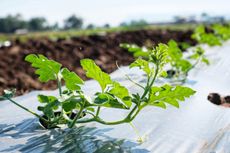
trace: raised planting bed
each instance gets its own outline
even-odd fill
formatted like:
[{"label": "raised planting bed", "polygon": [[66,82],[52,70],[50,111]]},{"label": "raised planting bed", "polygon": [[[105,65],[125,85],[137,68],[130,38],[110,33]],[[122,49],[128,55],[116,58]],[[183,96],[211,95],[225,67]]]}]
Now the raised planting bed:
[{"label": "raised planting bed", "polygon": [[[114,126],[103,125],[96,123],[89,123],[84,126],[78,125],[78,128],[69,129],[64,127],[60,129],[44,130],[39,124],[38,119],[7,101],[2,101],[0,109],[1,118],[0,119],[0,152],[48,152],[52,151],[59,152],[131,152],[176,153],[184,152],[188,153],[211,152],[229,152],[230,140],[230,109],[225,107],[220,107],[207,101],[207,97],[210,92],[217,92],[227,96],[230,92],[229,85],[230,71],[228,68],[230,64],[229,58],[230,42],[225,42],[223,46],[213,47],[202,46],[206,52],[205,54],[210,62],[209,66],[203,63],[198,64],[195,68],[191,70],[184,85],[192,88],[197,92],[193,97],[180,104],[180,110],[170,106],[165,110],[158,107],[147,107],[137,116],[133,123],[139,131],[137,135],[129,124],[122,124]],[[133,93],[137,92],[141,94],[143,90],[132,83],[125,77],[125,74],[129,75],[134,81],[144,85],[146,81],[143,77],[144,73],[137,68],[130,69],[127,67],[123,67],[111,74],[111,78],[126,86]],[[58,91],[35,91],[25,95],[15,98],[14,100],[36,112],[39,113],[36,109],[38,105],[36,94],[58,95]],[[126,116],[127,112],[123,110],[104,108],[101,113],[105,120],[115,120]],[[96,81],[91,80],[86,82],[82,88],[90,97],[101,88]],[[168,80],[161,79],[156,81],[159,86]],[[137,141],[138,135],[142,137],[144,141],[140,145]]]}]

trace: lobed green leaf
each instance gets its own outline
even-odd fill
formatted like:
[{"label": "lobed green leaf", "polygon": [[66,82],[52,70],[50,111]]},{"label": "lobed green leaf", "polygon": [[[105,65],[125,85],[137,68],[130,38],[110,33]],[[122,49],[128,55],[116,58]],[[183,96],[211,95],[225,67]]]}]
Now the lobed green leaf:
[{"label": "lobed green leaf", "polygon": [[173,40],[170,40],[168,43],[168,48],[169,46],[168,51],[168,53],[170,57],[174,60],[181,59],[183,57],[183,53],[182,52],[178,46],[177,42]]},{"label": "lobed green leaf", "polygon": [[169,61],[172,67],[174,67],[178,70],[184,72],[185,72],[192,67],[192,65],[188,60],[184,59],[183,58],[183,54],[179,47],[178,48],[178,44],[173,40],[171,40],[168,42],[169,50],[168,48]]},{"label": "lobed green leaf", "polygon": [[34,72],[39,75],[39,80],[42,82],[46,82],[52,80],[56,80],[59,72],[62,65],[59,63],[52,60],[48,60],[45,56],[41,55],[39,55],[31,54],[26,56],[25,61],[26,61],[32,64],[32,68],[33,67],[38,69]]},{"label": "lobed green leaf", "polygon": [[80,61],[81,63],[81,65],[86,72],[86,76],[95,80],[100,84],[102,91],[104,91],[107,86],[107,85],[112,84],[112,81],[109,75],[101,70],[99,67],[100,66],[97,66],[93,60],[89,59],[84,59]]},{"label": "lobed green leaf", "polygon": [[201,25],[197,27],[194,32],[192,36],[192,38],[196,40],[200,43],[208,44],[210,46],[220,45],[222,44],[220,39],[217,37],[212,33],[206,33],[205,28],[203,25]]},{"label": "lobed green leaf", "polygon": [[96,106],[100,106],[112,108],[127,109],[128,109],[125,105],[119,102],[115,96],[109,93],[99,93],[95,99],[94,98],[94,103]]},{"label": "lobed green leaf", "polygon": [[154,71],[154,70],[150,68],[149,63],[148,61],[138,58],[137,60],[136,60],[132,63],[131,63],[129,67],[131,68],[136,67],[140,68],[142,70],[149,76],[152,71]]},{"label": "lobed green leaf", "polygon": [[221,38],[221,39],[225,41],[229,39],[230,37],[230,27],[219,24],[216,24],[212,26],[212,28],[217,36]]},{"label": "lobed green leaf", "polygon": [[184,101],[186,97],[187,98],[196,93],[195,92],[195,91],[190,88],[181,86],[172,87],[172,86],[166,84],[161,87],[152,87],[150,94],[149,103],[149,105],[159,106],[160,107],[165,108],[165,105],[162,103],[167,103],[178,108],[179,106],[179,101]]},{"label": "lobed green leaf", "polygon": [[141,57],[148,58],[149,54],[147,49],[145,50],[142,48],[136,45],[133,44],[129,45],[131,44],[122,43],[124,44],[120,44],[120,47],[128,50],[129,52],[133,53],[134,57]]},{"label": "lobed green leaf", "polygon": [[46,115],[48,118],[52,118],[55,117],[54,112],[54,111],[58,109],[61,104],[56,97],[52,96],[40,95],[38,95],[38,99],[40,102],[45,104],[44,106],[40,106],[39,105],[38,110],[43,112],[45,116]]},{"label": "lobed green leaf", "polygon": [[163,67],[168,61],[168,51],[169,47],[165,44],[161,43],[159,43],[158,46],[157,46],[150,51],[150,56],[149,61],[154,63],[155,64],[159,65],[162,69]]},{"label": "lobed green leaf", "polygon": [[39,95],[37,97],[39,102],[44,103],[49,103],[57,100],[57,98],[53,96]]},{"label": "lobed green leaf", "polygon": [[72,112],[72,110],[77,109],[79,109],[79,107],[81,100],[80,99],[70,98],[68,99],[63,102],[62,101],[62,106],[65,112]]},{"label": "lobed green leaf", "polygon": [[110,93],[114,95],[114,96],[118,98],[124,103],[127,108],[130,108],[132,104],[130,94],[129,96],[129,92],[128,89],[121,85],[117,82],[113,82],[113,88],[108,92]]},{"label": "lobed green leaf", "polygon": [[63,68],[61,73],[65,82],[66,86],[67,89],[72,90],[79,90],[80,88],[79,84],[80,85],[82,85],[84,82],[76,73],[72,72],[70,72],[67,68]]}]

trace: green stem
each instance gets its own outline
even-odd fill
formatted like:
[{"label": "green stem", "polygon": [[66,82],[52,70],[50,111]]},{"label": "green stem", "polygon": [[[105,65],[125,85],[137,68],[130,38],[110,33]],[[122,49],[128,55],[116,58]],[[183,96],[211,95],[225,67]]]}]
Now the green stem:
[{"label": "green stem", "polygon": [[130,81],[141,88],[144,89],[144,87],[130,78],[125,72],[122,71],[124,70],[120,69],[120,68],[116,60],[116,64],[117,68],[123,72],[129,81]]},{"label": "green stem", "polygon": [[[107,122],[103,120],[97,116],[96,116],[93,118],[92,118],[85,120],[78,120],[77,123],[83,123],[92,122],[94,121],[102,124],[109,125],[114,125],[124,123],[128,123],[132,120],[130,119],[133,118],[133,119],[135,118],[130,116],[132,116],[132,115],[138,107],[137,104],[126,117],[124,119],[117,121],[111,122]],[[135,113],[135,117],[137,115],[137,113]]]},{"label": "green stem", "polygon": [[[96,116],[92,118],[88,119],[78,120],[77,122],[78,117],[76,117],[72,123],[73,124],[69,127],[71,127],[76,123],[83,123],[92,122],[96,122],[107,125],[114,125],[124,123],[130,123],[138,114],[141,110],[141,109],[147,105],[147,103],[144,103],[146,104],[140,106],[140,108],[139,109],[138,105],[135,105],[128,115],[124,119],[112,122],[107,122],[103,120],[99,117],[98,117],[100,109],[100,107],[98,107],[96,114]],[[159,65],[157,64],[156,68],[155,73],[151,82],[150,83],[150,78],[148,78],[148,80],[147,87],[146,87],[144,92],[141,98],[142,99],[146,96],[151,89],[152,86],[155,81],[159,71]],[[80,111],[79,113],[81,113],[82,109],[82,107]],[[135,113],[133,116],[134,111]]]},{"label": "green stem", "polygon": [[133,121],[136,116],[137,116],[141,109],[138,109],[134,115],[132,116],[130,120]]},{"label": "green stem", "polygon": [[85,123],[92,122],[96,122],[106,125],[115,125],[123,123],[127,123],[130,121],[126,119],[126,118],[122,120],[111,122],[107,122],[103,120],[98,117],[93,117],[95,118],[91,118],[86,120],[78,120],[77,123]]},{"label": "green stem", "polygon": [[131,112],[130,112],[126,118],[129,119],[131,119],[132,114],[133,114],[138,107],[138,105],[135,105]]},{"label": "green stem", "polygon": [[136,112],[131,118],[130,120],[133,121],[134,119],[142,109],[146,106],[147,106],[148,103],[144,103],[144,104],[140,106]]},{"label": "green stem", "polygon": [[155,81],[156,78],[158,74],[159,69],[159,65],[157,63],[155,73],[153,79],[149,85],[147,85],[143,94],[141,97],[142,100],[146,95],[147,95],[150,90],[152,86]]},{"label": "green stem", "polygon": [[32,114],[42,120],[46,122],[50,122],[49,121],[39,115],[34,112],[19,104],[15,101],[10,98],[6,97],[5,98],[13,103],[19,107]]},{"label": "green stem", "polygon": [[59,96],[62,97],[62,87],[61,80],[58,76],[57,78],[57,82],[59,91]]},{"label": "green stem", "polygon": [[189,71],[195,67],[200,61],[202,57],[199,57],[195,63],[187,70],[185,74],[186,74],[187,77]]},{"label": "green stem", "polygon": [[80,120],[77,120],[76,123],[86,123],[96,121],[95,118],[96,117],[93,118]]},{"label": "green stem", "polygon": [[143,89],[145,89],[143,86],[133,80],[126,74],[125,76],[126,76],[128,80],[132,82],[134,84],[138,86]]},{"label": "green stem", "polygon": [[111,122],[107,122],[99,118],[95,118],[95,121],[101,123],[101,124],[110,125],[114,125],[124,123],[126,123],[130,121],[126,120],[126,118],[122,120]]},{"label": "green stem", "polygon": [[85,113],[92,115],[90,116],[95,117],[95,114],[88,111]]},{"label": "green stem", "polygon": [[202,57],[199,57],[195,63],[188,69],[186,70],[185,75],[186,77],[180,82],[185,83],[186,82],[189,71],[195,67],[200,61]]},{"label": "green stem", "polygon": [[96,114],[96,117],[99,115],[100,109],[102,107],[98,106]]},{"label": "green stem", "polygon": [[72,128],[80,117],[84,109],[84,107],[81,107],[79,111],[73,121],[70,126],[70,128]]},{"label": "green stem", "polygon": [[150,76],[148,76],[147,81],[147,86],[149,86]]},{"label": "green stem", "polygon": [[62,118],[64,113],[63,109],[62,108],[61,113],[58,117],[54,117],[56,118],[51,122],[56,123]]},{"label": "green stem", "polygon": [[59,117],[64,117],[64,119],[65,119],[69,122],[71,122],[71,120],[69,116],[64,112],[64,110],[61,111],[63,111],[62,115],[62,116]]}]

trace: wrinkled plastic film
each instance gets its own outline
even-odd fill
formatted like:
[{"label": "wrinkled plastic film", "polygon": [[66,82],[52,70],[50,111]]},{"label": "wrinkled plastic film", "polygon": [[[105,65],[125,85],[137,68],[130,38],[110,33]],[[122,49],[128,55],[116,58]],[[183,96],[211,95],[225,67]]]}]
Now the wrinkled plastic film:
[{"label": "wrinkled plastic film", "polygon": [[[230,109],[212,104],[207,99],[207,95],[211,92],[218,92],[224,95],[230,93],[230,68],[230,42],[226,42],[222,47],[205,47],[206,53],[211,62],[210,67],[200,63],[189,75],[186,85],[191,87],[197,91],[196,95],[180,103],[180,109],[169,106],[166,110],[155,107],[146,107],[136,118],[133,123],[145,141],[141,145],[136,141],[137,136],[130,125],[126,124],[111,126],[107,126],[95,123],[89,123],[74,129],[62,129],[46,130],[42,128],[36,118],[7,101],[0,102],[0,152],[66,152],[134,152],[173,153],[230,153]],[[133,93],[142,91],[126,79],[124,73],[128,74],[134,80],[140,82],[146,81],[143,77],[143,73],[137,69],[130,69],[125,66],[111,74],[112,78],[120,82],[130,89]],[[58,91],[35,91],[15,99],[21,104],[35,111],[38,104],[36,96],[39,93],[50,95],[58,95]],[[115,120],[124,117],[128,112],[118,109],[103,109],[101,114],[105,120]],[[99,88],[98,84],[94,81],[90,80],[84,85],[83,90],[91,97]]]}]

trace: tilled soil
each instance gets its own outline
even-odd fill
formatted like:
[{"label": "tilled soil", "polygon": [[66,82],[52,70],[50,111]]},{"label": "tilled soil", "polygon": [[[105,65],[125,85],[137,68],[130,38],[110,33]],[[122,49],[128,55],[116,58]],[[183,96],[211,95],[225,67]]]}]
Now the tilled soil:
[{"label": "tilled soil", "polygon": [[15,88],[17,89],[17,96],[28,92],[32,90],[51,90],[57,88],[56,82],[40,83],[37,76],[34,73],[34,69],[30,65],[30,64],[24,61],[25,56],[31,53],[42,54],[51,59],[58,61],[64,66],[77,73],[81,77],[86,80],[84,73],[80,66],[80,59],[87,58],[94,59],[97,64],[101,67],[103,71],[110,73],[117,69],[116,62],[117,61],[119,65],[129,65],[134,59],[130,53],[119,47],[119,43],[134,43],[140,46],[150,42],[156,44],[160,42],[167,43],[171,38],[179,42],[186,42],[193,46],[197,43],[191,39],[192,31],[182,31],[160,30],[139,30],[136,31],[113,33],[105,35],[95,35],[80,37],[73,37],[69,39],[61,39],[54,41],[45,38],[37,40],[30,40],[26,43],[22,43],[17,40],[13,41],[11,47],[4,47],[0,48],[0,93],[1,95],[4,89]]},{"label": "tilled soil", "polygon": [[227,107],[229,107],[230,109],[230,96],[229,95],[225,96],[221,95],[218,93],[210,93],[207,98],[209,101],[216,105]]}]

